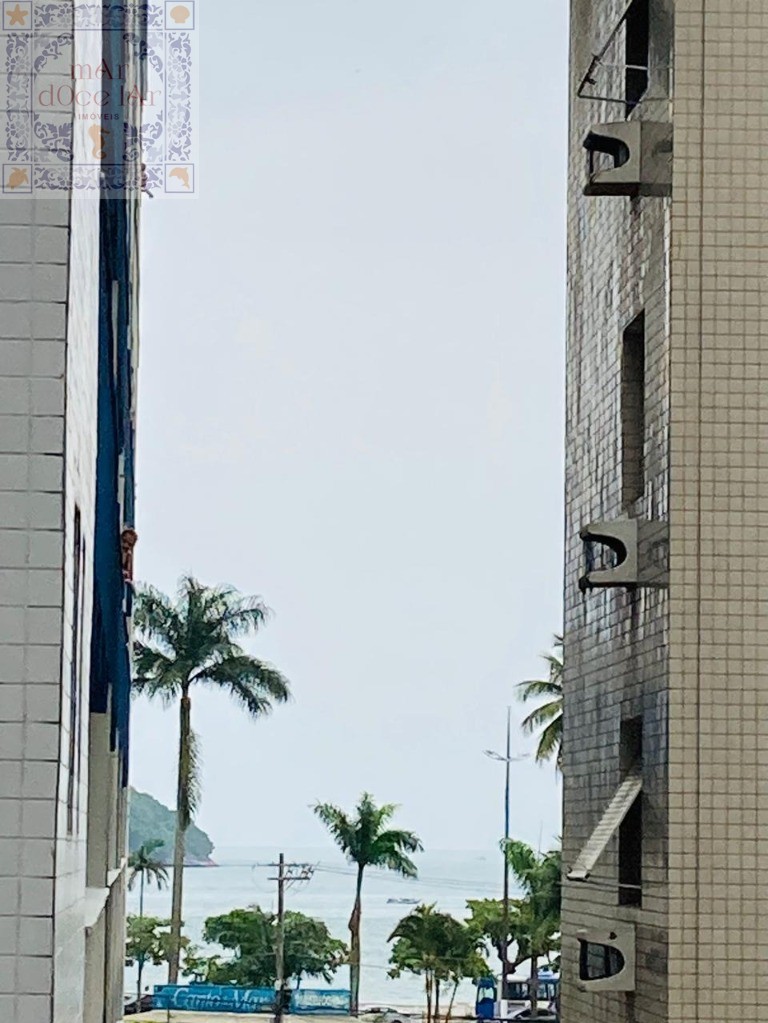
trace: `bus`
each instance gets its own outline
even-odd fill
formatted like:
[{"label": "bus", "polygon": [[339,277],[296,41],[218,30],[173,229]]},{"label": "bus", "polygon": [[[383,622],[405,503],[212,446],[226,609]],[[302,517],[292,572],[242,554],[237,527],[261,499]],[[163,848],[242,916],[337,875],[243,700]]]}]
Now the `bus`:
[{"label": "bus", "polygon": [[[521,968],[513,974],[507,974],[505,989],[501,998],[499,990],[499,981],[492,977],[484,977],[476,981],[476,994],[475,1015],[478,1020],[504,1020],[509,1018],[513,1012],[530,1005],[529,986],[530,970],[524,968],[529,964],[522,964]],[[547,968],[541,968],[538,977],[538,1000],[541,1008],[556,1003],[559,989],[559,975]]]}]

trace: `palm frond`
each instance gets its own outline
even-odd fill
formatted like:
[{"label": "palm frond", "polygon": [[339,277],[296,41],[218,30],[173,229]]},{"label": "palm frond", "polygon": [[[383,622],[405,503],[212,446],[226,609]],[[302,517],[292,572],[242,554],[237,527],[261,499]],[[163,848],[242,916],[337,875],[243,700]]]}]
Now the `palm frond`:
[{"label": "palm frond", "polygon": [[242,595],[230,589],[227,593],[227,609],[222,616],[222,623],[227,635],[232,638],[257,632],[260,627],[265,623],[272,613],[259,597]]},{"label": "palm frond", "polygon": [[525,733],[530,734],[540,727],[544,726],[557,719],[562,717],[563,708],[561,698],[542,705],[534,709],[522,722],[521,727]]},{"label": "palm frond", "polygon": [[523,702],[542,696],[549,696],[562,697],[562,685],[548,680],[528,680],[517,684],[517,688],[519,689],[518,698]]},{"label": "palm frond", "polygon": [[138,588],[134,609],[134,624],[139,633],[159,646],[167,653],[172,653],[174,649],[173,639],[178,635],[180,621],[179,610],[167,596],[152,586],[145,585]]},{"label": "palm frond", "polygon": [[518,697],[523,703],[532,700],[545,699],[543,703],[536,707],[522,720],[521,727],[526,734],[533,734],[540,730],[535,758],[540,762],[556,757],[559,769],[562,753],[563,713],[563,636],[557,633],[554,637],[553,650],[549,653],[542,655],[548,666],[548,678],[528,680],[517,684]]},{"label": "palm frond", "polygon": [[422,847],[421,843],[413,833],[392,831],[382,833],[373,844],[371,854],[370,865],[391,871],[407,878],[416,878],[419,870],[407,854],[405,850],[413,852],[421,851]]},{"label": "palm frond", "polygon": [[535,873],[537,866],[537,856],[533,849],[521,841],[513,840],[509,841],[502,841],[501,845],[510,868],[523,889],[528,893],[535,878]]},{"label": "palm frond", "polygon": [[129,890],[133,889],[138,878],[143,876],[148,883],[153,883],[161,890],[168,885],[168,873],[164,863],[155,856],[156,851],[165,845],[162,839],[154,839],[145,842],[128,857],[128,865],[130,871],[128,884]]},{"label": "palm frond", "polygon": [[541,733],[536,753],[536,760],[541,763],[555,757],[559,768],[561,764],[562,736],[563,732],[562,714],[552,720]]},{"label": "palm frond", "polygon": [[192,676],[191,681],[198,681],[205,684],[224,687],[254,718],[263,716],[271,712],[274,704],[287,702],[290,698],[290,690],[288,681],[278,670],[271,665],[247,654],[240,652],[225,656],[210,665],[202,667]]},{"label": "palm frond", "polygon": [[355,828],[354,823],[341,808],[329,803],[320,803],[313,806],[313,810],[318,819],[323,823],[342,852],[348,855],[354,844],[354,838]]},{"label": "palm frond", "polygon": [[134,643],[134,677],[132,683],[132,690],[135,696],[144,695],[151,699],[158,698],[167,705],[178,696],[181,680],[179,676],[179,665],[166,654],[145,644],[138,639]]},{"label": "palm frond", "polygon": [[417,869],[407,854],[422,851],[421,841],[413,832],[400,829],[388,829],[384,826],[390,821],[398,809],[396,804],[377,805],[370,793],[363,793],[355,809],[354,816],[350,816],[334,804],[317,804],[313,811],[328,829],[332,836],[349,860],[364,868],[368,866],[388,869],[407,877],[416,877]]}]

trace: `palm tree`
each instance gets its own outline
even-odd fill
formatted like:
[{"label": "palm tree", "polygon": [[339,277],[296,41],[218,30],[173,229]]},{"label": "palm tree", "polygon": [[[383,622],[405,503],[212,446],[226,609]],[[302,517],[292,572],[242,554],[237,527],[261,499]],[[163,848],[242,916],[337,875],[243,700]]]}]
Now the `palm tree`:
[{"label": "palm tree", "polygon": [[129,856],[128,863],[130,874],[128,886],[132,891],[138,878],[140,882],[140,894],[139,919],[144,917],[144,903],[145,883],[155,884],[160,891],[168,885],[168,871],[163,861],[154,855],[164,844],[163,840],[156,839],[145,842]]},{"label": "palm tree", "polygon": [[531,965],[530,984],[531,1016],[534,1020],[537,1015],[538,987],[538,959],[559,949],[561,906],[561,853],[559,849],[543,854],[537,853],[525,843],[513,840],[501,842],[509,866],[523,891],[523,898],[515,901],[512,928],[517,931],[518,958],[522,955],[530,956]]},{"label": "palm tree", "polygon": [[246,653],[236,640],[258,630],[268,617],[268,610],[259,598],[244,596],[230,586],[206,587],[192,577],[183,577],[175,601],[150,586],[139,589],[134,618],[139,638],[135,644],[134,693],[160,699],[166,705],[179,701],[179,746],[169,966],[169,984],[177,983],[179,966],[185,837],[200,801],[200,743],[191,725],[191,689],[198,685],[223,691],[237,702],[251,718],[257,719],[271,712],[273,705],[289,700],[289,682],[273,667]]},{"label": "palm tree", "polygon": [[542,762],[555,758],[558,771],[562,766],[563,704],[563,636],[555,635],[553,652],[543,655],[548,665],[548,678],[541,680],[530,680],[519,683],[520,698],[523,702],[544,697],[547,701],[535,708],[522,722],[523,731],[528,734],[539,733],[535,760]]},{"label": "palm tree", "polygon": [[[128,865],[130,872],[128,886],[129,890],[133,889],[138,877],[140,882],[139,909],[138,921],[142,921],[144,917],[144,905],[145,883],[155,884],[160,891],[168,885],[168,872],[163,862],[154,855],[158,849],[164,845],[164,841],[155,839],[145,842],[129,856]],[[142,950],[137,953],[137,1002],[140,1006],[142,991],[142,978],[146,957]]]},{"label": "palm tree", "polygon": [[445,913],[437,912],[434,905],[419,905],[398,923],[387,941],[395,941],[390,960],[392,967],[388,975],[398,977],[405,971],[424,976],[427,1008],[426,1023],[439,1023],[441,984],[451,982],[453,987],[444,1023],[450,1019],[459,984],[465,978],[482,976],[488,969],[482,958],[483,938],[475,929]]},{"label": "palm tree", "polygon": [[350,1010],[352,1015],[358,1015],[359,1000],[361,949],[360,943],[361,905],[362,886],[365,869],[371,867],[389,870],[409,879],[417,877],[417,868],[407,854],[421,851],[423,846],[414,832],[386,827],[399,809],[395,804],[376,805],[370,794],[364,792],[351,816],[337,806],[328,803],[315,805],[313,809],[349,862],[356,865],[356,885],[354,906],[349,921],[350,939],[350,985],[351,989]]}]

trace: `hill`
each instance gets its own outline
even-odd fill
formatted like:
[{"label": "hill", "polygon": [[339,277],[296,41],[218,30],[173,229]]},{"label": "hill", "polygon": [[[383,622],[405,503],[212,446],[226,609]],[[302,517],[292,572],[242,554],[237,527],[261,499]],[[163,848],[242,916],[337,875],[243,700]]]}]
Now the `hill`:
[{"label": "hill", "polygon": [[[176,813],[148,794],[139,792],[131,788],[129,794],[129,852],[134,852],[145,842],[155,839],[164,841],[163,847],[158,850],[158,855],[168,863],[172,862]],[[186,863],[190,865],[210,864],[214,846],[208,835],[193,824],[187,833],[186,840]]]}]

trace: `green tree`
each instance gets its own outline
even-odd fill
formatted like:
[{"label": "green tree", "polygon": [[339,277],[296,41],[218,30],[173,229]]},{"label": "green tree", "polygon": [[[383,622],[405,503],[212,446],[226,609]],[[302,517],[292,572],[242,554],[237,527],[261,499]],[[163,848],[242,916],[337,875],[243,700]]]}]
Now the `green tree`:
[{"label": "green tree", "polygon": [[[489,943],[497,954],[503,969],[505,964],[505,948],[507,952],[517,939],[517,930],[513,927],[510,914],[506,928],[502,900],[482,899],[484,900],[467,900],[467,906],[470,913],[469,925],[476,934],[485,942]],[[515,969],[519,962],[509,962],[510,969]]]},{"label": "green tree", "polygon": [[394,941],[390,959],[390,976],[397,977],[406,971],[424,977],[427,1012],[427,1023],[440,1020],[441,985],[448,982],[452,987],[449,1004],[445,1016],[446,1023],[450,1019],[458,986],[463,979],[470,977],[475,978],[487,972],[488,968],[480,954],[482,940],[475,930],[445,913],[437,912],[434,905],[420,905],[401,920],[389,938],[390,942]]},{"label": "green tree", "polygon": [[536,1017],[538,988],[538,964],[540,959],[559,949],[561,898],[561,853],[559,849],[543,854],[536,853],[532,848],[520,841],[503,842],[504,851],[513,874],[523,892],[523,898],[512,901],[511,926],[517,946],[518,962],[531,958],[530,991],[532,1017]]},{"label": "green tree", "polygon": [[333,804],[316,804],[314,812],[327,828],[339,848],[356,868],[355,900],[349,922],[350,938],[350,959],[351,1014],[357,1015],[359,1008],[360,969],[361,955],[360,930],[362,906],[362,888],[365,869],[369,867],[389,870],[409,878],[417,877],[417,868],[408,855],[422,850],[421,840],[412,832],[388,827],[398,808],[395,804],[376,805],[371,794],[363,793],[352,816]]},{"label": "green tree", "polygon": [[557,634],[554,638],[554,647],[551,653],[543,655],[548,665],[548,675],[546,679],[525,681],[518,684],[520,699],[524,702],[544,698],[545,701],[528,714],[522,722],[523,731],[527,734],[538,734],[536,757],[537,761],[542,762],[555,758],[558,769],[562,767],[563,703],[563,637]]},{"label": "green tree", "polygon": [[[171,948],[170,920],[153,917],[129,915],[127,919],[126,950],[126,966],[138,965],[137,995],[139,1002],[142,994],[142,975],[145,964],[160,965],[168,961]],[[185,948],[188,943],[187,938],[181,938],[180,948]]]},{"label": "green tree", "polygon": [[[185,975],[201,977],[209,983],[232,984],[248,987],[272,987],[276,980],[276,946],[278,933],[276,915],[253,906],[206,919],[203,937],[207,943],[216,944],[234,955],[230,958],[215,956],[205,958],[196,950],[186,956]],[[347,950],[345,944],[332,936],[324,922],[297,912],[289,911],[284,914],[284,958],[285,978],[299,987],[304,977],[321,977],[328,983],[346,960]]]},{"label": "green tree", "polygon": [[246,597],[228,586],[206,587],[192,577],[183,577],[175,601],[150,586],[139,590],[134,617],[138,635],[135,647],[134,693],[158,699],[167,705],[179,701],[179,743],[175,843],[174,848],[169,983],[177,983],[180,956],[185,836],[198,806],[200,794],[200,747],[191,723],[191,690],[203,686],[226,692],[254,720],[268,714],[276,703],[284,703],[289,697],[289,682],[273,667],[246,653],[237,640],[255,632],[266,620],[269,611],[257,597]]},{"label": "green tree", "polygon": [[128,866],[130,873],[128,886],[131,891],[139,879],[139,917],[144,917],[144,904],[145,884],[155,884],[159,891],[168,886],[168,872],[163,861],[156,854],[158,849],[162,848],[164,844],[161,839],[153,839],[144,843],[134,852],[129,855]]}]

